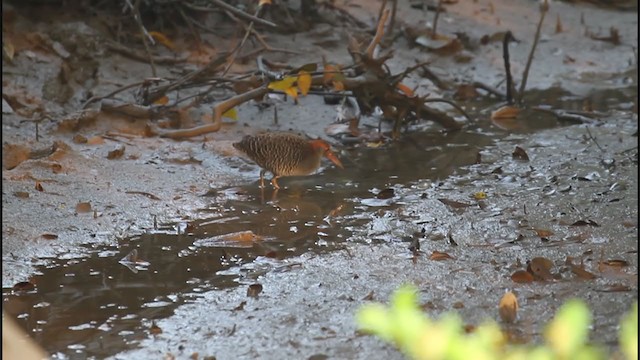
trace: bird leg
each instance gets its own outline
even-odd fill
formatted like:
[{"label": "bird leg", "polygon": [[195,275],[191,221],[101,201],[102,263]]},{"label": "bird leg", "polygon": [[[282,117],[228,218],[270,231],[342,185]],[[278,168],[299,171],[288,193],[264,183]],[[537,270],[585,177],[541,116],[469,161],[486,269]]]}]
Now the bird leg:
[{"label": "bird leg", "polygon": [[280,176],[274,176],[271,181],[271,183],[275,189],[280,189],[280,186],[278,185],[277,180],[279,177]]},{"label": "bird leg", "polygon": [[265,187],[264,182],[264,176],[266,172],[266,170],[261,169],[260,176],[260,188],[264,188]]}]

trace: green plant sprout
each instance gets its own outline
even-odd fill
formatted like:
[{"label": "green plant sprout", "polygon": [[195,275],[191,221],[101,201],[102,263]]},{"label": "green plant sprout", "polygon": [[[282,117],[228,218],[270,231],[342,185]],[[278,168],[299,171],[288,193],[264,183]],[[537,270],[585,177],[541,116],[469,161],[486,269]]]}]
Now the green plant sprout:
[{"label": "green plant sprout", "polygon": [[409,286],[403,286],[395,292],[388,307],[377,303],[366,304],[359,309],[356,316],[357,323],[362,331],[376,335],[386,341],[394,344],[411,359],[422,360],[460,360],[467,359],[488,360],[492,359],[531,360],[572,359],[597,360],[611,358],[633,360],[638,360],[638,305],[636,300],[631,310],[621,321],[620,332],[620,352],[609,356],[600,348],[587,344],[591,315],[586,303],[576,299],[570,300],[561,307],[552,321],[545,328],[543,345],[521,345],[509,344],[499,325],[493,321],[487,321],[469,333],[465,332],[463,321],[456,313],[447,313],[437,320],[430,318],[423,313],[418,305],[416,288]]}]

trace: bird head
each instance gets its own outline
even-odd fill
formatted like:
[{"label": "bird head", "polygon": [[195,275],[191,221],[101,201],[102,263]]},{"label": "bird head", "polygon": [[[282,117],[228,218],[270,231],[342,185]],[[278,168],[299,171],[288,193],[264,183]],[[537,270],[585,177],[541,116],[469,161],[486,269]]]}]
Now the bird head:
[{"label": "bird head", "polygon": [[323,155],[337,166],[341,168],[344,168],[340,160],[331,149],[329,144],[325,141],[320,139],[312,140],[311,139],[310,143],[314,150],[322,153]]}]

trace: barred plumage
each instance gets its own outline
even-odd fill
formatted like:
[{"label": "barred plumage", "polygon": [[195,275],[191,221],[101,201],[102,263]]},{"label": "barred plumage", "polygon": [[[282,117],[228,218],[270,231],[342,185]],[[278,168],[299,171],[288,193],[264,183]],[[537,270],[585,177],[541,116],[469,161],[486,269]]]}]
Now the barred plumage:
[{"label": "barred plumage", "polygon": [[255,135],[247,135],[239,142],[232,144],[235,148],[243,152],[263,169],[260,174],[261,186],[264,186],[264,173],[269,170],[274,176],[271,182],[275,189],[279,189],[277,178],[287,176],[302,176],[311,174],[320,166],[321,158],[325,156],[338,166],[342,167],[341,162],[330,149],[329,144],[322,140],[308,140],[298,135],[280,132],[272,132]]}]

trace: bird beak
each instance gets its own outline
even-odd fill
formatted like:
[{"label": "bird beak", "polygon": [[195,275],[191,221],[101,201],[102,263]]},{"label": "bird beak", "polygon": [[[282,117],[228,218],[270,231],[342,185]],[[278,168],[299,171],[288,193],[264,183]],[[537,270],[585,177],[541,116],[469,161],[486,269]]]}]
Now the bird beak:
[{"label": "bird beak", "polygon": [[332,162],[337,166],[342,169],[344,168],[343,165],[336,155],[330,150],[326,150],[325,152],[325,156]]}]

